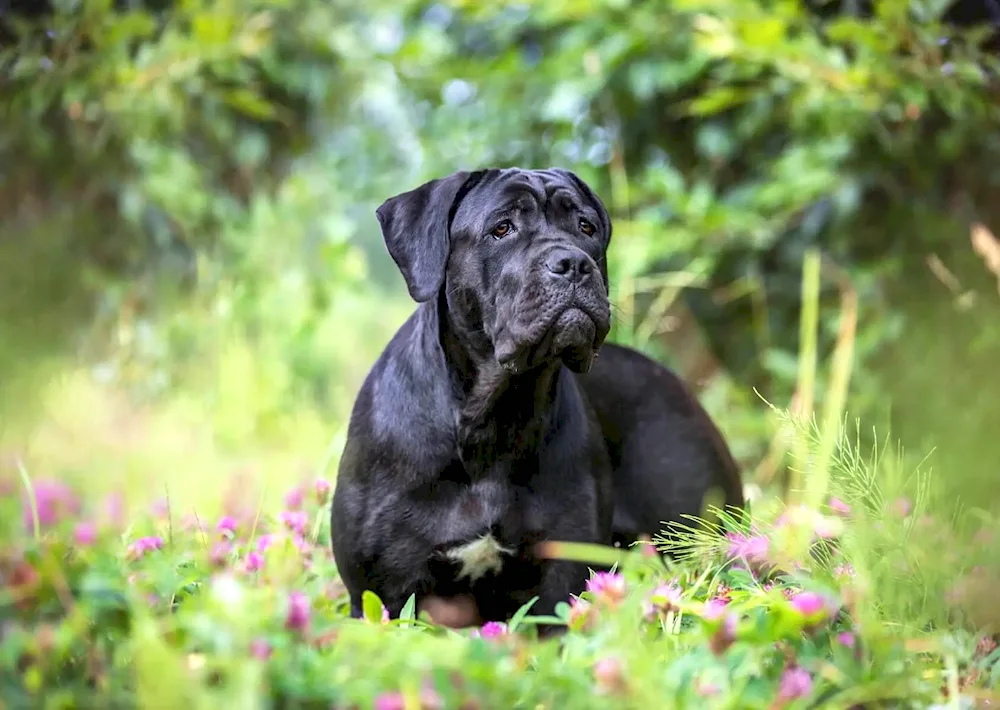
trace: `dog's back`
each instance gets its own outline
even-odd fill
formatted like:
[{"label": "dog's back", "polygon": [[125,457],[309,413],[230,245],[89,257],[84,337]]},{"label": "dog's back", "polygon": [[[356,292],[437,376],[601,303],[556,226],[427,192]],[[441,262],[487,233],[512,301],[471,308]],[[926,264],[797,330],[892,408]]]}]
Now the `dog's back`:
[{"label": "dog's back", "polygon": [[664,521],[679,521],[682,515],[700,515],[705,494],[713,488],[721,491],[724,505],[742,507],[744,503],[740,472],[721,434],[706,412],[681,379],[666,367],[628,347],[606,343],[589,374],[577,376],[598,416],[614,469],[615,508],[614,523],[616,539],[624,543],[634,540],[640,534],[655,535],[664,528]]}]

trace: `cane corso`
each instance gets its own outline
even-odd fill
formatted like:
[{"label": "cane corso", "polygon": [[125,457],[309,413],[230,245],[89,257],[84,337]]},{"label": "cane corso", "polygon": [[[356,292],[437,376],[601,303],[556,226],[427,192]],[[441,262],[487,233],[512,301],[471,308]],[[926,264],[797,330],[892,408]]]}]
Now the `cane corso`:
[{"label": "cane corso", "polygon": [[604,343],[611,319],[606,254],[613,227],[603,203],[580,177],[567,170],[490,169],[452,174],[386,200],[376,211],[387,248],[418,307],[392,338],[363,383],[353,409],[332,505],[332,543],[336,564],[350,595],[352,617],[361,616],[364,590],[376,592],[395,619],[408,599],[473,597],[481,620],[504,620],[532,597],[539,597],[531,613],[552,614],[556,605],[583,591],[589,572],[587,564],[543,559],[535,553],[537,543],[549,540],[628,544],[644,534],[653,535],[683,514],[699,514],[707,490],[720,489],[726,505],[743,507],[739,471],[719,431],[676,374],[632,349]]}]

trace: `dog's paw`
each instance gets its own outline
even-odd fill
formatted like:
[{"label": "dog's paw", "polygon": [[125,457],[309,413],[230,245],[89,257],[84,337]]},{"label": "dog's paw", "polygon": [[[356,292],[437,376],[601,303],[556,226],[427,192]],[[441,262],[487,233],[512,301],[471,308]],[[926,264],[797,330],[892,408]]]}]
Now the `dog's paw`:
[{"label": "dog's paw", "polygon": [[475,599],[467,594],[453,597],[430,596],[418,601],[418,613],[426,612],[434,624],[455,629],[476,626],[481,622],[479,611]]}]

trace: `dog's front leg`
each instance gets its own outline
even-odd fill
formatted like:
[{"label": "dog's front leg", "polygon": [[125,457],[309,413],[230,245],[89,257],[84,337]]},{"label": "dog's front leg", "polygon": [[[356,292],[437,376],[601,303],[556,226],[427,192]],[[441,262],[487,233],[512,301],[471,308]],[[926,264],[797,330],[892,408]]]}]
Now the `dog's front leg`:
[{"label": "dog's front leg", "polygon": [[[590,571],[585,564],[560,560],[549,560],[545,564],[538,593],[538,600],[531,610],[531,615],[546,616],[554,616],[556,607],[561,602],[569,603],[572,596],[578,594],[584,589]],[[549,624],[539,624],[538,631],[541,638],[551,637],[565,632],[566,626]]]},{"label": "dog's front leg", "polygon": [[506,502],[504,489],[485,480],[470,487],[436,480],[405,491],[380,491],[378,496],[367,490],[343,485],[334,501],[332,517],[333,549],[341,576],[351,596],[351,615],[357,619],[363,617],[363,595],[366,589],[376,593],[385,605],[390,618],[397,618],[410,595],[433,594],[435,584],[428,566],[429,559],[445,550],[468,543],[488,532],[500,509]]}]

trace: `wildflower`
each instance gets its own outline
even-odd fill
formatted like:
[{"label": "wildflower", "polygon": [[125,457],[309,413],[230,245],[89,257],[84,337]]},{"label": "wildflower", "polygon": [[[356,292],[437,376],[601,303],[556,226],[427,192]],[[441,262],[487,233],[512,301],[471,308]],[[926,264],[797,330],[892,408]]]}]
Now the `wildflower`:
[{"label": "wildflower", "polygon": [[708,681],[701,677],[699,677],[695,682],[695,690],[697,694],[703,697],[709,697],[718,695],[721,691],[719,685],[711,681]]},{"label": "wildflower", "polygon": [[836,566],[833,570],[834,577],[839,578],[852,578],[856,575],[855,570],[850,563],[843,563]]},{"label": "wildflower", "polygon": [[754,573],[764,572],[769,566],[770,541],[766,536],[760,535],[747,536],[740,533],[726,533],[729,541],[728,555],[730,559],[740,560]]},{"label": "wildflower", "polygon": [[680,587],[674,583],[660,583],[653,591],[647,599],[643,602],[644,616],[649,622],[668,613],[679,609],[682,593]]},{"label": "wildflower", "polygon": [[892,506],[893,512],[901,517],[908,517],[912,511],[912,503],[907,497],[901,497],[895,500]]},{"label": "wildflower", "polygon": [[330,482],[324,478],[317,478],[314,484],[314,490],[317,501],[320,505],[324,505],[328,500],[333,487]]},{"label": "wildflower", "polygon": [[[639,552],[643,557],[654,558],[659,557],[660,553],[657,549],[655,544],[650,536],[646,535],[639,535],[634,544],[637,548]],[[620,549],[621,543],[619,542],[615,542],[615,547]]]},{"label": "wildflower", "polygon": [[94,524],[87,522],[81,522],[76,525],[74,529],[73,537],[76,544],[82,547],[93,545],[97,540],[97,529]]},{"label": "wildflower", "polygon": [[713,621],[721,618],[727,610],[729,601],[717,598],[712,598],[705,603],[702,610],[702,614],[703,618]]},{"label": "wildflower", "polygon": [[714,631],[709,640],[709,648],[715,655],[720,656],[736,641],[737,623],[737,619],[735,614],[730,613],[725,616],[718,628]]},{"label": "wildflower", "polygon": [[296,533],[292,538],[292,542],[294,546],[299,552],[301,554],[306,557],[311,557],[313,550],[312,545],[305,539]]},{"label": "wildflower", "polygon": [[154,501],[151,507],[151,511],[154,517],[160,519],[164,519],[168,517],[169,513],[169,500],[166,498],[159,498]]},{"label": "wildflower", "polygon": [[68,486],[62,482],[50,480],[39,480],[34,482],[32,487],[34,496],[35,508],[32,508],[30,496],[25,492],[23,500],[23,521],[26,530],[30,532],[34,530],[35,522],[35,513],[37,509],[39,528],[43,529],[55,525],[64,519],[78,514],[80,509],[79,500]]},{"label": "wildflower", "polygon": [[391,693],[384,693],[376,697],[373,706],[373,710],[406,710],[406,704],[405,699],[401,693],[397,692]]},{"label": "wildflower", "polygon": [[822,613],[825,608],[825,600],[818,594],[814,592],[804,591],[794,596],[791,601],[792,605],[798,612],[804,616],[811,617]]},{"label": "wildflower", "polygon": [[506,624],[499,622],[494,622],[490,621],[483,625],[478,631],[474,632],[476,636],[486,639],[500,638],[506,636],[508,633],[508,628]]},{"label": "wildflower", "polygon": [[729,532],[726,536],[730,542],[728,553],[730,557],[737,558],[748,558],[753,559],[762,558],[766,558],[769,551],[769,541],[766,537],[761,535],[747,536],[740,533]]},{"label": "wildflower", "polygon": [[586,588],[598,598],[613,604],[620,602],[625,597],[626,589],[625,579],[621,574],[609,572],[598,572],[587,581]]},{"label": "wildflower", "polygon": [[848,648],[854,648],[856,641],[855,635],[849,631],[842,631],[837,636],[837,642]]},{"label": "wildflower", "polygon": [[421,710],[439,710],[443,705],[442,700],[436,691],[430,687],[426,687],[421,691],[420,698],[420,702]]},{"label": "wildflower", "polygon": [[614,657],[607,657],[600,660],[594,665],[593,672],[597,687],[600,692],[611,693],[616,693],[624,690],[625,685],[624,670],[623,665],[620,660]]},{"label": "wildflower", "polygon": [[263,566],[263,557],[261,553],[256,551],[250,551],[245,558],[244,567],[245,571],[249,573],[259,571]]},{"label": "wildflower", "polygon": [[852,511],[850,506],[845,502],[839,498],[835,497],[831,497],[828,504],[832,511],[839,515],[846,516],[850,515]]},{"label": "wildflower", "polygon": [[300,535],[304,534],[309,522],[309,515],[304,511],[288,510],[282,512],[279,517],[283,525],[291,531]]},{"label": "wildflower", "polygon": [[259,537],[257,541],[256,548],[257,552],[262,554],[270,547],[274,540],[274,535],[267,534]]},{"label": "wildflower", "polygon": [[101,514],[102,522],[113,528],[118,529],[123,528],[125,521],[125,504],[123,495],[119,492],[115,492],[108,495],[101,504]]},{"label": "wildflower", "polygon": [[[384,693],[376,697],[373,706],[373,710],[405,710],[407,706],[405,698],[402,693],[396,692]],[[442,701],[440,697],[433,688],[425,687],[420,694],[418,707],[422,710],[437,710],[442,707]]]},{"label": "wildflower", "polygon": [[724,603],[729,603],[731,600],[732,589],[727,585],[720,583],[716,588],[714,598]]},{"label": "wildflower", "polygon": [[211,564],[217,567],[224,566],[228,559],[232,551],[232,545],[227,541],[221,541],[216,543],[213,546],[210,553],[210,558]]},{"label": "wildflower", "polygon": [[712,633],[709,639],[709,646],[713,653],[721,656],[736,639],[737,623],[737,615],[729,611],[728,603],[718,599],[712,599],[705,603],[702,612],[702,618],[709,622],[712,629]]},{"label": "wildflower", "polygon": [[794,595],[790,600],[791,606],[805,621],[807,626],[815,626],[819,624],[829,617],[831,612],[829,600],[814,592],[807,591],[803,591]]},{"label": "wildflower", "polygon": [[579,597],[575,597],[571,600],[568,623],[570,627],[575,630],[583,630],[591,627],[595,617],[592,605],[587,601]]},{"label": "wildflower", "polygon": [[804,697],[810,695],[813,689],[813,683],[812,678],[808,671],[796,666],[791,666],[786,668],[781,677],[779,689],[779,699],[786,701]]},{"label": "wildflower", "polygon": [[237,522],[233,516],[225,515],[219,521],[216,526],[217,531],[226,534],[234,535],[238,527]]},{"label": "wildflower", "polygon": [[292,591],[289,596],[285,627],[290,630],[297,631],[303,631],[307,629],[309,625],[311,616],[311,603],[309,598],[301,592],[297,591]]},{"label": "wildflower", "polygon": [[200,520],[195,513],[185,513],[181,519],[180,524],[180,528],[183,532],[190,533],[192,532],[205,533]]},{"label": "wildflower", "polygon": [[301,486],[296,486],[287,493],[284,500],[286,509],[292,511],[300,510],[303,505],[305,493]]},{"label": "wildflower", "polygon": [[272,651],[270,644],[265,640],[261,638],[255,638],[250,645],[250,654],[255,658],[262,661],[266,661],[270,658]]},{"label": "wildflower", "polygon": [[127,556],[131,559],[136,560],[140,559],[150,552],[161,549],[163,545],[163,541],[161,537],[157,536],[147,536],[139,539],[131,543],[127,549]]}]

